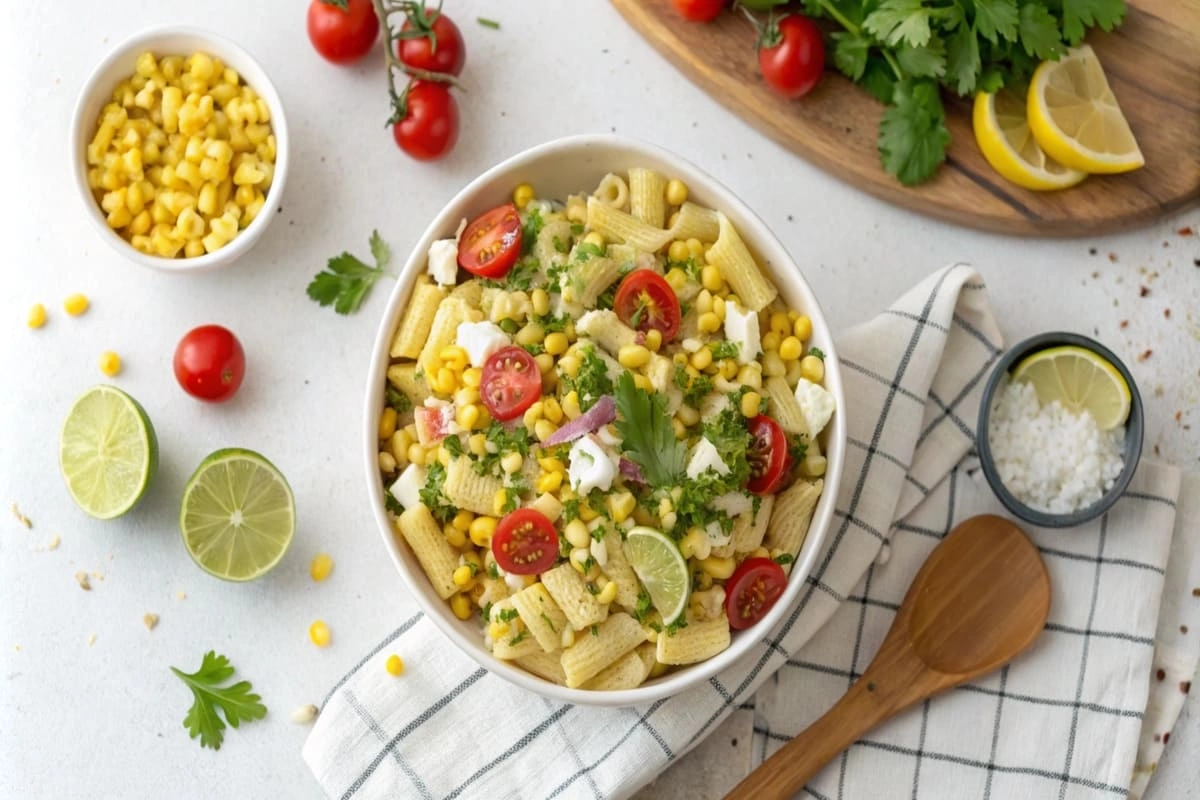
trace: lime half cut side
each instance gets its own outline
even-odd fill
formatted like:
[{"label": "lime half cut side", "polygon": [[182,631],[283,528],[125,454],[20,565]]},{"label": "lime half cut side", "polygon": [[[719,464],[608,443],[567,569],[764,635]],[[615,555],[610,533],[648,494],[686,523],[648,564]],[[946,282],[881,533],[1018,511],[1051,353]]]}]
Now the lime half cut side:
[{"label": "lime half cut side", "polygon": [[669,624],[681,616],[686,609],[690,593],[690,577],[686,563],[676,543],[660,532],[651,528],[638,526],[629,530],[624,545],[625,556],[648,593],[654,607],[662,616],[664,623]]},{"label": "lime half cut side", "polygon": [[1046,404],[1057,401],[1070,412],[1079,415],[1085,410],[1093,417],[1101,430],[1111,430],[1124,424],[1131,410],[1131,391],[1119,370],[1105,358],[1083,347],[1068,345],[1041,350],[1021,360],[1012,372],[1012,380],[1030,383],[1034,388],[1040,403]]},{"label": "lime half cut side", "polygon": [[113,519],[130,511],[144,495],[157,466],[157,439],[152,425],[144,409],[129,395],[113,386],[99,384],[85,392],[71,408],[61,433],[59,453],[60,468],[72,499],[84,512],[97,519]]},{"label": "lime half cut side", "polygon": [[186,485],[180,512],[180,527],[184,543],[189,553],[199,566],[214,576],[231,581],[250,581],[267,573],[280,561],[294,536],[295,508],[292,491],[280,471],[263,456],[250,450],[229,448],[215,451],[201,463]]}]

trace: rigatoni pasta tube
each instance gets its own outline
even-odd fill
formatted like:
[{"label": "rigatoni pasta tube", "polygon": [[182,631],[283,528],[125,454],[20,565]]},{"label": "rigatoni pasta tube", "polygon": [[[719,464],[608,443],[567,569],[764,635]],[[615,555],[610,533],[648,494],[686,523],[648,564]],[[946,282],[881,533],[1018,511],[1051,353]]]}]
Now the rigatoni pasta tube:
[{"label": "rigatoni pasta tube", "polygon": [[756,312],[768,305],[778,294],[777,289],[764,276],[729,219],[718,211],[719,235],[707,255],[709,262],[720,268],[723,276],[745,307]]},{"label": "rigatoni pasta tube", "polygon": [[642,222],[656,228],[663,228],[665,219],[665,197],[666,179],[662,174],[650,169],[633,167],[629,169],[630,210],[632,215]]}]

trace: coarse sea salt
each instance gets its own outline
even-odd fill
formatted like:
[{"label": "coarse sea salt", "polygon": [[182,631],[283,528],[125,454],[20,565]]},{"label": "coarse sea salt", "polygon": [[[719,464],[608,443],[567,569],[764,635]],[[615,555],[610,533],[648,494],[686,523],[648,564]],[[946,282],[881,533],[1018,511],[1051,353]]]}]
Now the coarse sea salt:
[{"label": "coarse sea salt", "polygon": [[1023,382],[1008,382],[997,392],[991,411],[987,435],[994,461],[1002,483],[1019,500],[1035,510],[1056,514],[1071,513],[1095,504],[1112,485],[1123,469],[1124,426],[1110,431],[1102,431],[1089,413],[1073,414],[1056,401],[1041,406],[1033,386]]}]

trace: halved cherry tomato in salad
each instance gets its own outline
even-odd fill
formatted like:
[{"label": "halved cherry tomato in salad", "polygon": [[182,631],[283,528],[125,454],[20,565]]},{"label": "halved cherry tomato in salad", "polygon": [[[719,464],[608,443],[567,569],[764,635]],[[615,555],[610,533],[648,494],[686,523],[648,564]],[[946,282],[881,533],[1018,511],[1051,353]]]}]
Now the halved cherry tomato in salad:
[{"label": "halved cherry tomato in salad", "polygon": [[520,218],[515,205],[509,203],[497,207],[477,217],[469,223],[459,240],[458,263],[465,270],[480,277],[491,278],[503,277],[516,261],[522,246],[522,228]]},{"label": "halved cherry tomato in salad", "polygon": [[661,331],[663,343],[672,341],[678,332],[681,316],[680,302],[674,291],[662,276],[650,269],[633,270],[623,278],[615,296],[614,310],[622,321],[631,328],[643,332],[653,329]]},{"label": "halved cherry tomato in salad", "polygon": [[532,508],[520,508],[509,513],[499,521],[491,541],[491,549],[497,563],[505,572],[520,575],[537,574],[552,568],[559,554],[559,541],[553,523],[543,514]]},{"label": "halved cherry tomato in salad", "polygon": [[761,495],[771,494],[781,489],[789,474],[791,458],[788,452],[788,441],[782,428],[774,419],[765,415],[759,415],[748,421],[748,428],[752,441],[747,451],[747,457],[750,467],[750,478],[747,485],[747,490],[754,494]]},{"label": "halved cherry tomato in salad", "polygon": [[531,353],[518,346],[507,346],[497,351],[487,358],[483,367],[480,389],[481,400],[493,418],[502,421],[511,420],[523,414],[541,395],[542,385],[540,371]]},{"label": "halved cherry tomato in salad", "polygon": [[681,16],[690,21],[706,22],[715,18],[727,4],[725,0],[672,0],[672,4],[676,12]]},{"label": "halved cherry tomato in salad", "polygon": [[397,49],[400,60],[407,66],[437,73],[460,74],[465,63],[466,49],[459,29],[449,17],[437,10],[420,9],[411,12],[402,27]]},{"label": "halved cherry tomato in salad", "polygon": [[770,558],[756,557],[747,559],[740,564],[725,585],[726,596],[725,605],[730,629],[737,630],[748,628],[761,620],[774,605],[786,587],[787,577],[781,566]]}]

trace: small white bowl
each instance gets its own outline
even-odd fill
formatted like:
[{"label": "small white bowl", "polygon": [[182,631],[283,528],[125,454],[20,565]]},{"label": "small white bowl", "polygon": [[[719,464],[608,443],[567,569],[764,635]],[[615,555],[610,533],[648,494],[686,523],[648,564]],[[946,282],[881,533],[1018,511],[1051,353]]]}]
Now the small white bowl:
[{"label": "small white bowl", "polygon": [[[598,706],[635,706],[678,693],[705,680],[736,661],[780,623],[797,602],[820,553],[832,519],[845,456],[846,430],[842,377],[832,337],[817,300],[792,258],[759,217],[707,173],[680,157],[652,145],[611,134],[562,138],[527,150],[490,169],[459,192],[423,233],[407,260],[389,300],[372,352],[366,391],[363,438],[369,499],[390,556],[420,607],[455,645],[490,671],[519,686],[560,702]],[[412,552],[394,530],[387,516],[378,464],[378,421],[382,410],[390,344],[417,277],[425,270],[428,247],[436,239],[453,236],[460,221],[509,201],[515,185],[530,182],[542,198],[563,200],[568,195],[592,190],[608,172],[624,172],[635,166],[648,167],[687,184],[690,200],[725,212],[789,306],[809,315],[813,324],[812,342],[826,353],[825,387],[834,395],[838,409],[822,437],[828,462],[824,487],[805,541],[790,574],[786,591],[764,619],[750,629],[734,633],[730,647],[711,659],[679,669],[628,691],[592,691],[558,686],[493,656],[486,648],[478,619],[458,620],[437,595]]]},{"label": "small white bowl", "polygon": [[[70,138],[70,150],[75,180],[87,214],[105,241],[124,256],[142,265],[168,272],[205,271],[228,265],[250,250],[276,214],[272,211],[280,204],[286,180],[289,160],[289,138],[283,104],[266,73],[252,56],[227,38],[196,28],[175,26],[148,30],[133,36],[117,47],[94,69],[82,88],[74,110]],[[99,113],[110,100],[113,89],[123,80],[134,74],[137,57],[148,50],[158,57],[203,52],[218,58],[238,72],[241,78],[265,100],[271,112],[271,128],[276,140],[276,157],[274,175],[261,213],[229,243],[215,252],[192,258],[167,258],[141,253],[106,224],[106,217],[88,184],[86,149],[95,134]]]}]

